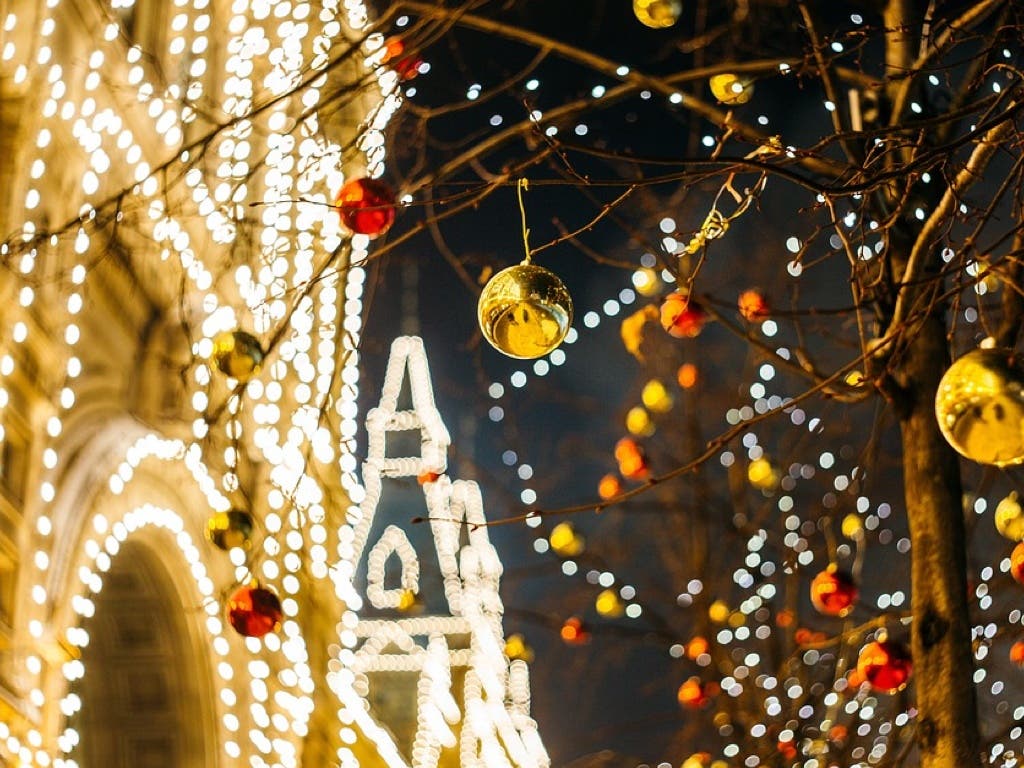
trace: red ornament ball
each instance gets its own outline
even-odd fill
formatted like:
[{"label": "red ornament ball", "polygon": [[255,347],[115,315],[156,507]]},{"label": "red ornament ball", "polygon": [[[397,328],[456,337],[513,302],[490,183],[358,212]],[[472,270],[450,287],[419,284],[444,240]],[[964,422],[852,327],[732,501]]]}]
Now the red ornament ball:
[{"label": "red ornament ball", "polygon": [[441,477],[440,473],[432,470],[425,470],[417,475],[417,480],[420,485],[424,485],[435,482]]},{"label": "red ornament ball", "polygon": [[755,322],[766,319],[770,313],[770,308],[768,302],[760,292],[754,289],[750,289],[741,293],[738,299],[738,310],[741,316],[749,322]]},{"label": "red ornament ball", "polygon": [[406,49],[404,42],[400,38],[392,37],[385,41],[382,62],[394,69],[403,80],[412,80],[419,74],[420,65],[424,62],[417,56],[413,55],[403,56]]},{"label": "red ornament ball", "polygon": [[673,292],[666,297],[660,308],[660,320],[663,327],[671,336],[678,338],[693,338],[699,335],[707,319],[707,314],[698,304],[683,293]]},{"label": "red ornament ball", "polygon": [[694,676],[682,683],[677,692],[677,699],[680,705],[689,709],[700,709],[708,705],[713,697],[719,692],[719,686],[713,682],[704,682],[698,677]]},{"label": "red ornament ball", "polygon": [[237,590],[228,601],[227,610],[227,618],[232,627],[240,634],[246,637],[261,637],[278,629],[283,616],[281,603],[274,591],[258,586],[244,586]]},{"label": "red ornament ball", "polygon": [[338,194],[335,202],[341,222],[345,228],[354,233],[366,235],[371,238],[378,237],[388,231],[395,219],[395,196],[390,187],[382,181],[365,178],[356,178],[345,183]]},{"label": "red ornament ball", "polygon": [[909,680],[912,670],[912,660],[909,650],[901,644],[893,641],[883,640],[872,642],[862,648],[858,660],[856,670],[860,678],[867,681],[875,691],[893,694],[903,689]]},{"label": "red ornament ball", "polygon": [[812,581],[810,591],[811,601],[816,610],[825,615],[839,617],[844,617],[851,612],[858,597],[858,588],[851,575],[844,571],[840,570],[834,565],[830,565],[827,569],[818,573]]},{"label": "red ornament ball", "polygon": [[1024,667],[1024,641],[1016,641],[1011,647],[1009,651],[1009,657],[1012,662],[1020,667]]},{"label": "red ornament ball", "polygon": [[583,620],[577,616],[573,616],[566,620],[560,630],[560,636],[564,643],[568,645],[577,646],[584,645],[590,642],[591,636],[590,632]]},{"label": "red ornament ball", "polygon": [[1010,561],[1010,572],[1013,578],[1019,583],[1024,584],[1024,541],[1018,543],[1011,554]]},{"label": "red ornament ball", "polygon": [[650,474],[645,452],[639,444],[630,438],[622,438],[617,443],[614,450],[614,455],[617,462],[620,474],[627,479],[636,481],[646,479]]}]

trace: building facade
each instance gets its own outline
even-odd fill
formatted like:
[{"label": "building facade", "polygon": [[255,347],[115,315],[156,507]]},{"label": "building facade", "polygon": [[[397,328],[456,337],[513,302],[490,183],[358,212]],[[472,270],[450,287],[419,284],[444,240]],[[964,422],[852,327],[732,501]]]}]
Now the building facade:
[{"label": "building facade", "polygon": [[[358,402],[362,295],[371,240],[344,230],[331,203],[345,180],[384,174],[385,124],[400,102],[396,74],[382,65],[384,36],[359,0],[9,0],[0,5],[0,505],[0,766],[353,766],[546,766],[547,758],[530,715],[527,665],[504,654],[499,593],[500,562],[487,537],[478,487],[445,475],[448,434],[435,408],[422,343],[411,337],[396,342],[379,407],[367,417],[369,456],[360,475],[354,447],[362,432]],[[226,617],[226,606],[254,583],[278,597],[277,631],[244,637]],[[394,482],[415,489],[432,519],[426,540],[382,502]],[[255,528],[223,551],[210,541],[211,525],[234,512],[250,516]],[[391,456],[399,433],[412,441],[408,456]]]}]

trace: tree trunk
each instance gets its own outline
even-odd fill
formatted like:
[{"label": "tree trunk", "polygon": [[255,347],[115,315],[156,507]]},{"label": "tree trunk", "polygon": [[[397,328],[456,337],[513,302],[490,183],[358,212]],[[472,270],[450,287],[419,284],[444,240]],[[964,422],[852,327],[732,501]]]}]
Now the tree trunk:
[{"label": "tree trunk", "polygon": [[916,734],[922,768],[968,768],[981,765],[980,759],[966,575],[966,544],[958,457],[940,434],[934,411],[934,400],[939,380],[948,364],[948,347],[941,315],[933,314],[925,319],[904,349],[899,372],[908,400],[900,415],[906,505],[911,537],[912,593],[912,648],[918,721]]}]

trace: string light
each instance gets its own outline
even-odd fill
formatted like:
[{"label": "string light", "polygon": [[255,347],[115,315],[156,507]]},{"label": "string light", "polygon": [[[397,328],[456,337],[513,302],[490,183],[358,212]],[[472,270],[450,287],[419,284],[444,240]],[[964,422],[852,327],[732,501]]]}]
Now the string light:
[{"label": "string light", "polygon": [[[365,495],[358,509],[351,510],[352,533],[341,540],[342,565],[333,571],[337,594],[345,602],[358,594],[352,580],[378,514],[385,481],[431,472],[432,480],[422,486],[450,615],[395,620],[360,620],[354,609],[345,612],[340,625],[339,669],[328,680],[342,702],[343,718],[358,723],[362,733],[372,739],[388,765],[402,765],[389,735],[365,723],[351,686],[372,686],[375,672],[400,671],[417,672],[417,726],[413,744],[412,766],[434,766],[441,748],[454,746],[456,739],[452,726],[461,721],[458,742],[463,766],[545,766],[550,763],[529,714],[528,682],[524,666],[515,667],[515,685],[511,686],[512,668],[505,654],[501,624],[503,608],[499,594],[501,564],[488,535],[480,490],[475,482],[450,479],[445,473],[450,436],[436,408],[425,351],[419,337],[401,337],[392,344],[379,405],[367,414],[368,449],[363,468]],[[396,607],[397,590],[384,590],[384,564],[391,552],[398,554],[401,565],[400,582],[404,589],[417,589],[418,560],[404,533],[397,525],[388,525],[367,557],[369,596],[378,608]],[[418,456],[387,456],[387,434],[411,429],[421,434]],[[461,720],[451,692],[452,668],[464,670]],[[407,380],[412,401],[410,409],[398,409],[398,398]],[[459,545],[464,531],[467,541]]]}]

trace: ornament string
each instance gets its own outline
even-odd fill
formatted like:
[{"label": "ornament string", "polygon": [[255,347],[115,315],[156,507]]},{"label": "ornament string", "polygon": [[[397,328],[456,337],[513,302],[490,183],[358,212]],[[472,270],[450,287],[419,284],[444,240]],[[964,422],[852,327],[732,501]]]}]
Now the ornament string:
[{"label": "ornament string", "polygon": [[[715,197],[712,207],[700,228],[686,247],[686,253],[692,255],[705,246],[708,241],[720,238],[726,233],[732,221],[744,214],[765,189],[768,175],[767,171],[762,171],[756,183],[751,188],[745,189],[742,195],[732,186],[737,172],[733,171],[729,175]],[[743,159],[753,159],[764,156],[774,156],[782,151],[781,143],[778,137],[772,137],[768,142],[746,155]],[[737,203],[736,209],[728,217],[718,209],[720,199],[727,190]]]},{"label": "ornament string", "polygon": [[[762,171],[753,187],[745,188],[742,195],[733,186],[737,171],[732,171],[716,194],[710,210],[700,228],[685,247],[680,256],[680,279],[687,270],[685,291],[689,292],[706,255],[705,248],[710,241],[722,238],[728,230],[732,222],[744,214],[765,189],[768,177],[768,171]],[[766,156],[775,156],[782,152],[781,138],[773,136],[765,143],[746,155],[743,159],[754,159]],[[727,191],[738,206],[728,216],[719,209],[719,202]],[[683,268],[684,261],[701,251],[700,258],[691,271]]]},{"label": "ornament string", "polygon": [[527,223],[523,192],[528,190],[528,181],[525,177],[520,179],[517,184],[517,195],[521,218],[522,233],[525,256],[522,263],[527,265],[531,263],[531,250],[529,244],[529,230]]}]

